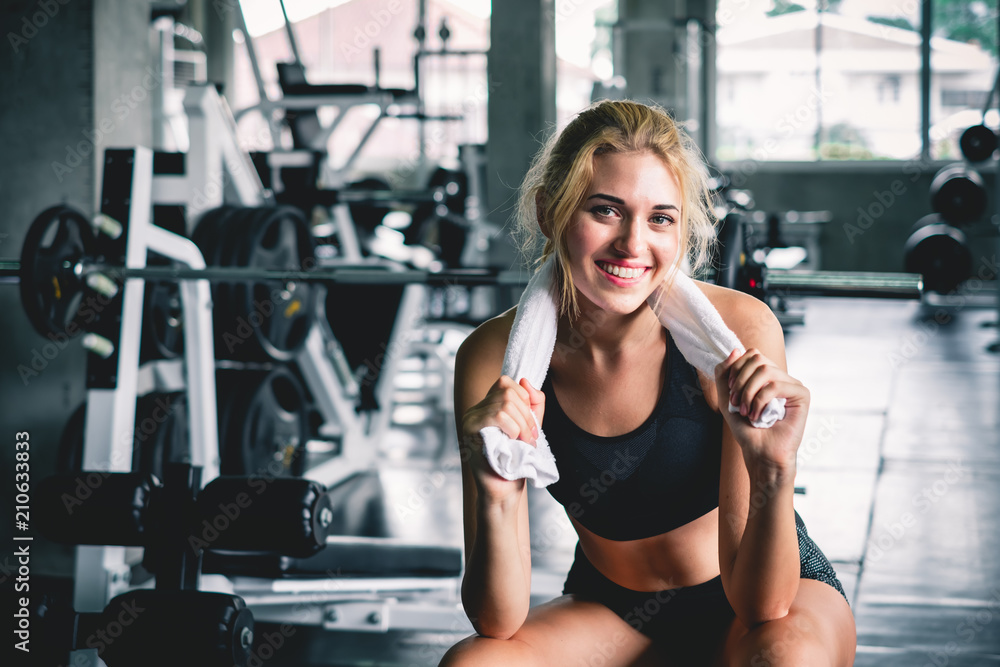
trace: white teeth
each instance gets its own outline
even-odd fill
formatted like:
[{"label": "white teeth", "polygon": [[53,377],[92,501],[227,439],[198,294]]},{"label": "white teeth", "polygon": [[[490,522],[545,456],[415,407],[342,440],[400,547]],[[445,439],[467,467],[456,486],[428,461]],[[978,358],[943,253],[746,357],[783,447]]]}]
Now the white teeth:
[{"label": "white teeth", "polygon": [[641,275],[645,270],[641,268],[627,268],[616,265],[601,263],[601,268],[612,275],[627,279],[632,279]]}]

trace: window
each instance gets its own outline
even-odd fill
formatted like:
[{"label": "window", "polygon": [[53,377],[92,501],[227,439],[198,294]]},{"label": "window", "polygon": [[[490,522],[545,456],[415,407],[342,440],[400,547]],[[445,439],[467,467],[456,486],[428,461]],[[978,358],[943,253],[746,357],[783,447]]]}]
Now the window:
[{"label": "window", "polygon": [[936,0],[933,5],[932,22],[932,67],[930,117],[930,156],[934,159],[948,160],[961,158],[957,140],[967,127],[983,122],[982,113],[997,70],[997,3],[974,0]]},{"label": "window", "polygon": [[[926,148],[934,160],[958,157],[957,138],[966,127],[981,122],[982,107],[997,70],[997,4],[974,0],[932,0],[931,91],[922,91],[922,33],[919,1],[870,0],[719,0],[717,40],[717,160],[777,160],[912,159]],[[930,102],[929,139],[922,139],[921,113],[923,94]]]},{"label": "window", "polygon": [[879,86],[878,96],[878,100],[880,104],[893,103],[898,103],[900,99],[900,89],[901,77],[897,75],[890,75],[885,77]]}]

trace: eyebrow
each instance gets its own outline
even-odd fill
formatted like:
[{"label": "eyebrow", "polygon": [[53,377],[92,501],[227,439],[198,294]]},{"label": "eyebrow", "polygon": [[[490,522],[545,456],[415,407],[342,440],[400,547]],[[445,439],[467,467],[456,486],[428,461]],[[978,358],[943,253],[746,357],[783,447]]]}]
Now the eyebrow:
[{"label": "eyebrow", "polygon": [[[589,196],[587,200],[595,199],[601,199],[609,201],[616,204],[624,206],[625,202],[624,200],[607,194],[599,193]],[[680,211],[677,206],[670,204],[659,204],[652,207],[655,210],[667,210]]]}]

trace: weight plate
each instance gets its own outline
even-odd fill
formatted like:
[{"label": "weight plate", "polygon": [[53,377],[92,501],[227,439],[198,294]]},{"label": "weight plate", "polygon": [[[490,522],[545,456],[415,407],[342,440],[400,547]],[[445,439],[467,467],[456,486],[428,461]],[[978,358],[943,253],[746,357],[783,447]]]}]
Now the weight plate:
[{"label": "weight plate", "polygon": [[219,394],[221,473],[228,475],[244,475],[299,476],[303,473],[305,445],[308,438],[308,405],[301,381],[284,366],[277,366],[269,372],[238,370],[220,371]]},{"label": "weight plate", "polygon": [[998,142],[997,135],[989,128],[984,125],[975,125],[964,131],[960,138],[959,144],[961,152],[969,162],[976,163],[986,161],[992,157],[997,147]]},{"label": "weight plate", "polygon": [[[183,394],[150,393],[137,398],[133,444],[132,470],[144,473],[151,473],[161,480],[164,467],[167,463],[184,459],[189,451],[187,431],[186,403]],[[58,472],[73,472],[82,470],[86,411],[86,403],[82,403],[73,413],[64,427],[60,440],[56,465]]]},{"label": "weight plate", "polygon": [[154,359],[172,359],[183,355],[183,315],[179,288],[177,283],[147,281],[145,287],[143,323],[143,360]]},{"label": "weight plate", "polygon": [[[219,282],[214,306],[215,318],[215,332],[217,343],[217,352],[221,350],[220,358],[237,359],[253,358],[253,354],[248,354],[245,342],[249,335],[238,321],[242,313],[237,303],[238,284],[230,282]],[[260,209],[248,207],[235,208],[219,226],[219,238],[215,260],[218,266],[241,266],[238,260],[239,246],[244,241],[254,217],[258,214]]]},{"label": "weight plate", "polygon": [[20,293],[23,307],[33,327],[42,336],[65,336],[78,334],[82,326],[80,311],[86,289],[82,280],[73,273],[73,268],[80,260],[93,254],[95,241],[93,230],[88,220],[74,209],[60,205],[45,210],[33,221],[27,232],[20,256]]},{"label": "weight plate", "polygon": [[150,393],[140,397],[137,402],[135,422],[135,434],[133,442],[133,470],[153,474],[158,480],[164,480],[163,474],[166,464],[182,460],[188,457],[189,453],[186,407],[186,401],[183,394]]},{"label": "weight plate", "polygon": [[[224,206],[208,212],[203,216],[192,235],[192,239],[202,251],[207,266],[224,266],[224,244],[233,237],[226,232],[233,217],[243,214],[247,209],[235,206]],[[220,350],[226,350],[224,338],[226,330],[232,328],[233,317],[231,315],[230,302],[231,284],[220,281],[214,281],[211,286],[213,309],[213,326],[215,341],[216,358],[227,358],[228,354],[220,354]]]},{"label": "weight plate", "polygon": [[221,227],[232,213],[241,208],[233,206],[222,206],[205,213],[199,221],[191,237],[201,250],[208,266],[218,265],[217,251],[221,236]]},{"label": "weight plate", "polygon": [[950,293],[972,274],[972,255],[967,245],[965,234],[960,230],[947,224],[932,224],[920,228],[911,235],[904,246],[905,268],[907,272],[918,273],[923,276],[925,290],[941,293]]},{"label": "weight plate", "polygon": [[963,224],[972,222],[980,218],[986,210],[988,201],[984,184],[979,174],[959,162],[942,168],[935,176],[930,186],[931,204],[934,211],[940,214],[945,221],[951,224]]},{"label": "weight plate", "polygon": [[[303,345],[315,318],[317,288],[309,283],[298,281],[235,283],[233,291],[233,306],[243,329],[250,328],[252,335],[245,353],[250,358],[262,356],[279,361],[290,361]],[[234,260],[238,265],[261,270],[304,270],[314,265],[315,259],[313,240],[308,226],[300,211],[291,207],[279,207],[274,209],[261,209],[251,220],[248,232],[242,236],[242,243],[238,244]]]}]

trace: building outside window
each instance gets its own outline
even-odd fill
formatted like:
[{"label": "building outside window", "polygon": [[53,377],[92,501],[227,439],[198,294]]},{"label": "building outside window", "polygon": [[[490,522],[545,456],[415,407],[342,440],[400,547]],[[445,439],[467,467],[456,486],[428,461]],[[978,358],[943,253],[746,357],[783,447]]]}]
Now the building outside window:
[{"label": "building outside window", "polygon": [[[878,0],[720,0],[717,39],[718,127],[717,160],[855,160],[912,159],[921,153],[921,41],[919,0]],[[933,0],[931,51],[930,152],[932,159],[958,158],[957,138],[965,128],[982,121],[981,111],[997,71],[997,6],[977,0]]]}]

